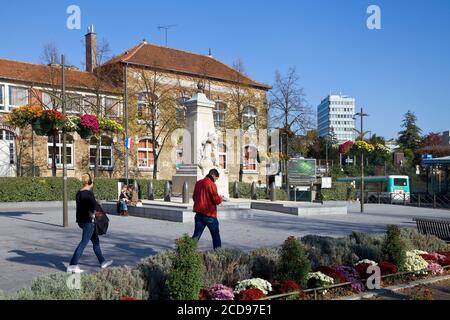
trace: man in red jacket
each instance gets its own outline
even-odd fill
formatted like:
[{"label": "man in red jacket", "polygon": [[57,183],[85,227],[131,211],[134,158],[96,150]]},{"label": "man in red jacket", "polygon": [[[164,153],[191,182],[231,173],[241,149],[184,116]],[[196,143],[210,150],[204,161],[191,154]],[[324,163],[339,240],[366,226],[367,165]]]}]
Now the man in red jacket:
[{"label": "man in red jacket", "polygon": [[200,239],[206,226],[210,231],[213,242],[213,246],[215,250],[221,247],[221,241],[219,229],[219,223],[217,217],[217,205],[221,204],[224,200],[223,197],[218,194],[217,187],[215,183],[219,177],[219,173],[216,169],[212,169],[206,177],[196,183],[193,196],[194,204],[193,210],[196,214],[195,219],[195,229],[193,239],[201,240]]}]

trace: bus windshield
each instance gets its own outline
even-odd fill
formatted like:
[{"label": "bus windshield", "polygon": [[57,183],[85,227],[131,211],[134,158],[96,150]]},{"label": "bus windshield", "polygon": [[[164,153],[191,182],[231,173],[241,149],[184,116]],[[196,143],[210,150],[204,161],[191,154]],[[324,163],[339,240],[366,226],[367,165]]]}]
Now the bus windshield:
[{"label": "bus windshield", "polygon": [[403,178],[395,178],[394,181],[394,186],[399,187],[407,187],[408,183],[407,179]]}]

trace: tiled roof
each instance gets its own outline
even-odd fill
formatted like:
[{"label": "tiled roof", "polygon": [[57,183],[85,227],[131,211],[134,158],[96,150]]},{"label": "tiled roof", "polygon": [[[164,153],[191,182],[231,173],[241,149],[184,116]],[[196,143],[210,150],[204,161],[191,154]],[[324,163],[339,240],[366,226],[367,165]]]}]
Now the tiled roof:
[{"label": "tiled roof", "polygon": [[[52,67],[45,65],[28,63],[5,59],[0,59],[0,79],[14,81],[43,86],[49,85],[60,86],[61,84],[61,68],[57,66],[56,67]],[[90,91],[95,90],[98,88],[103,92],[108,93],[119,93],[121,90],[105,82],[100,82],[93,74],[82,71],[70,69],[65,69],[66,87],[70,89],[86,90]]]},{"label": "tiled roof", "polygon": [[105,64],[107,65],[117,63],[125,63],[178,73],[189,75],[204,77],[214,80],[233,82],[233,83],[240,82],[250,86],[266,90],[272,88],[265,84],[257,82],[238,72],[229,66],[221,62],[210,56],[197,54],[189,52],[142,42],[142,43],[115,57]]}]

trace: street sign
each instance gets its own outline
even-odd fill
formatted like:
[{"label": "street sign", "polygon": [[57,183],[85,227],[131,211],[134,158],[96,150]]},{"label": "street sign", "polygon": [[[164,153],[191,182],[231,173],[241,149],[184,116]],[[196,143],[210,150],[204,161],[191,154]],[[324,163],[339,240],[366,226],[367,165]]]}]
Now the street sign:
[{"label": "street sign", "polygon": [[288,161],[288,174],[289,184],[297,185],[300,184],[309,183],[315,181],[317,174],[317,170],[316,159],[293,159]]}]

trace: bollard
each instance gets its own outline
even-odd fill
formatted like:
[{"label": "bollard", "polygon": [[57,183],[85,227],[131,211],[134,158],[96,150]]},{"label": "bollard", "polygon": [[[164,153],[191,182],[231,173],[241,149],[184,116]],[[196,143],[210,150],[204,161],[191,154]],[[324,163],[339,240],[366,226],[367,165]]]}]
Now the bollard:
[{"label": "bollard", "polygon": [[241,198],[240,197],[240,193],[238,181],[235,181],[233,187],[233,197],[237,199]]},{"label": "bollard", "polygon": [[149,180],[148,185],[148,200],[152,200],[151,201],[155,200],[154,189],[154,187],[153,180]]},{"label": "bollard", "polygon": [[166,181],[164,188],[164,201],[166,202],[170,202],[171,200],[171,191],[170,182],[168,181]]},{"label": "bollard", "polygon": [[257,200],[256,182],[253,182],[251,186],[251,200]]},{"label": "bollard", "polygon": [[421,207],[421,196],[419,192],[418,197],[418,206]]},{"label": "bollard", "polygon": [[277,201],[276,196],[276,189],[275,182],[272,182],[271,186],[270,184],[270,200],[273,202]]},{"label": "bollard", "polygon": [[184,204],[189,204],[189,188],[188,183],[186,180],[183,185],[182,193],[183,203]]}]

